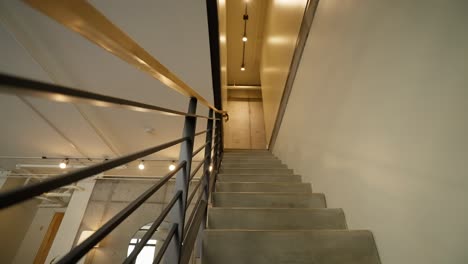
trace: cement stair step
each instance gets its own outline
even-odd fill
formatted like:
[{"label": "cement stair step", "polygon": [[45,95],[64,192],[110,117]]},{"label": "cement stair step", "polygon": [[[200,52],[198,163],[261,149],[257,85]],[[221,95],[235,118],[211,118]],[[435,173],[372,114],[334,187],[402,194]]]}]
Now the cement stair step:
[{"label": "cement stair step", "polygon": [[260,168],[223,168],[225,169],[221,169],[220,173],[225,174],[236,174],[243,175],[247,174],[248,175],[252,174],[259,175],[291,175],[293,174],[293,170],[286,168],[274,168],[270,169]]},{"label": "cement stair step", "polygon": [[267,152],[272,153],[269,150],[265,149],[229,149],[225,148],[224,151],[226,153],[254,153],[263,152]]},{"label": "cement stair step", "polygon": [[274,156],[273,155],[270,151],[224,151],[223,155],[270,155]]},{"label": "cement stair step", "polygon": [[259,208],[210,208],[208,212],[208,229],[232,229],[255,230],[294,230],[317,229],[347,229],[346,220],[342,209],[293,209],[289,208],[285,209]]},{"label": "cement stair step", "polygon": [[217,179],[217,181],[222,182],[301,182],[301,176],[297,175],[248,175],[228,174],[218,174]]},{"label": "cement stair step", "polygon": [[263,165],[271,165],[280,164],[282,165],[281,161],[276,159],[228,159],[224,159],[221,165],[250,165],[248,164],[256,165],[254,164]]},{"label": "cement stair step", "polygon": [[381,264],[379,258],[374,239],[370,231],[360,230],[347,231],[343,230],[305,230],[283,231],[257,231],[235,230],[204,230],[202,264],[209,264],[287,264]]},{"label": "cement stair step", "polygon": [[258,154],[240,153],[242,154],[224,153],[223,156],[223,160],[226,159],[277,159],[275,156],[270,153]]},{"label": "cement stair step", "polygon": [[274,192],[272,193],[281,192],[290,192],[311,193],[312,191],[311,184],[306,183],[282,182],[216,182],[216,191],[219,192]]},{"label": "cement stair step", "polygon": [[274,168],[283,169],[287,169],[287,166],[283,164],[279,163],[237,163],[239,164],[234,163],[230,164],[231,163],[224,163],[221,165],[221,169],[251,169],[249,168],[256,169],[270,169]]},{"label": "cement stair step", "polygon": [[232,207],[265,208],[326,208],[325,196],[320,193],[268,193],[256,192],[248,193],[226,192],[213,192],[214,203],[214,207]]}]

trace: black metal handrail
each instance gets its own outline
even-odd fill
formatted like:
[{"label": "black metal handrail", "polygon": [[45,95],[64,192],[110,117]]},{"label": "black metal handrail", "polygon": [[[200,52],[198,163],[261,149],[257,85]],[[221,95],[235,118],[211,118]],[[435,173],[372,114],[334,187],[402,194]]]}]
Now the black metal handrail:
[{"label": "black metal handrail", "polygon": [[[124,263],[133,263],[148,241],[157,230],[166,217],[170,217],[171,227],[166,239],[153,262],[158,264],[165,255],[169,263],[180,264],[186,264],[190,258],[194,243],[200,228],[205,229],[207,204],[220,166],[223,150],[223,126],[222,121],[226,113],[210,106],[208,117],[196,114],[197,99],[191,97],[187,113],[180,111],[143,103],[72,88],[4,74],[0,73],[0,93],[44,98],[52,101],[64,103],[82,103],[100,107],[120,108],[140,112],[153,112],[168,115],[185,117],[184,129],[181,138],[166,143],[102,162],[85,168],[62,174],[42,181],[4,192],[0,192],[0,209],[6,208],[47,192],[96,175],[176,145],[181,143],[181,149],[178,164],[174,170],[170,172],[140,195],[92,234],[91,236],[75,247],[57,262],[62,264],[77,262],[163,186],[176,174],[176,185],[173,197],[169,203],[156,218],[141,240],[135,246],[131,254],[125,259]],[[207,125],[206,130],[195,132],[197,118],[207,119]],[[192,170],[192,158],[198,154],[204,149],[204,159]],[[202,173],[197,184],[189,196],[189,187],[194,177],[201,169]],[[206,138],[203,144],[193,151],[195,137],[206,134]],[[186,214],[189,207],[198,192],[198,194],[193,211],[186,220]],[[202,97],[203,102],[208,102]]]},{"label": "black metal handrail", "polygon": [[[169,173],[162,179],[142,194],[102,226],[94,233],[80,244],[74,248],[67,254],[56,263],[60,264],[73,263],[78,261],[82,257],[114,229],[142,204],[148,199],[178,172],[180,170],[185,168],[186,162],[183,162],[177,165],[175,170]],[[179,197],[180,193],[176,193],[175,197]]]},{"label": "black metal handrail", "polygon": [[[194,209],[191,213],[189,217],[187,222],[188,224],[188,229],[190,229],[193,223],[193,219],[196,213],[196,210]],[[204,193],[202,191],[197,198],[196,202],[195,203],[195,209],[199,205],[202,200],[202,198],[204,195]],[[184,237],[184,241],[188,233],[186,232],[183,237]]]},{"label": "black metal handrail", "polygon": [[2,209],[44,193],[72,183],[98,174],[136,160],[159,151],[173,146],[190,139],[187,136],[173,141],[150,148],[107,161],[81,169],[50,178],[38,183],[35,183],[11,190],[0,193],[0,209]]},{"label": "black metal handrail", "polygon": [[182,195],[182,191],[178,191],[163,211],[153,223],[150,228],[146,231],[145,235],[141,238],[141,241],[136,244],[131,254],[127,257],[123,263],[126,264],[131,264],[134,262],[138,255],[145,246],[148,241],[153,235],[159,227],[174,205],[177,201],[179,199],[181,199]]},{"label": "black metal handrail", "polygon": [[158,263],[161,261],[170,243],[170,242],[174,236],[175,235],[177,235],[178,224],[174,223],[171,228],[167,235],[166,239],[161,247],[161,248],[154,260],[153,263],[157,264]]},{"label": "black metal handrail", "polygon": [[200,227],[204,219],[206,223],[206,217],[207,201],[201,200],[198,205],[194,211],[195,212],[194,216],[187,233],[183,240],[183,244],[180,263],[185,264],[189,262],[190,258],[190,253],[191,253]]},{"label": "black metal handrail", "polygon": [[51,101],[71,103],[84,103],[99,107],[110,107],[121,108],[133,111],[144,112],[155,112],[168,115],[179,116],[189,116],[208,119],[210,117],[187,113],[157,106],[129,100],[100,94],[53,84],[38,81],[4,74],[0,73],[0,91],[3,93],[21,96],[29,96],[43,98],[47,99]]},{"label": "black metal handrail", "polygon": [[205,178],[207,174],[206,171],[200,179],[196,186],[194,187],[191,194],[187,200],[187,204],[188,206],[191,202],[196,193],[196,192],[203,182],[204,178]]},{"label": "black metal handrail", "polygon": [[210,142],[206,142],[206,143],[199,147],[197,150],[192,153],[192,157],[196,156],[199,152],[205,148],[209,143]]},{"label": "black metal handrail", "polygon": [[[210,155],[206,155],[202,161],[200,161],[200,162],[197,166],[192,172],[189,179],[189,182],[191,182],[193,178],[194,178],[196,174],[205,163],[210,157]],[[207,145],[208,144],[203,145],[206,147]],[[211,149],[212,151],[214,147],[212,147]]]}]

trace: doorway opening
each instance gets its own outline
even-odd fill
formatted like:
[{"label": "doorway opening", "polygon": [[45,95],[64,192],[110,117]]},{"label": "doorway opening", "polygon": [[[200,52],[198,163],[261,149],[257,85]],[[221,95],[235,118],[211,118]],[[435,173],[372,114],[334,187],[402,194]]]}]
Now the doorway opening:
[{"label": "doorway opening", "polygon": [[260,86],[243,86],[239,87],[233,86],[232,88],[228,88],[227,104],[226,109],[229,113],[229,122],[225,123],[225,136],[224,143],[226,148],[243,149],[266,149],[266,140],[264,120],[262,94]]}]

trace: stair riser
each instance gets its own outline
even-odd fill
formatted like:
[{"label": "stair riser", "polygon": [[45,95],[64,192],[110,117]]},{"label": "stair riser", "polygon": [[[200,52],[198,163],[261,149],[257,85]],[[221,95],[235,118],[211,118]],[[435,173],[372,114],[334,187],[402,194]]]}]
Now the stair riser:
[{"label": "stair riser", "polygon": [[247,169],[251,168],[256,169],[273,169],[271,168],[278,169],[287,169],[287,166],[283,164],[277,163],[251,163],[227,164],[225,163],[221,165],[222,170],[223,169]]},{"label": "stair riser", "polygon": [[293,192],[302,193],[311,193],[312,189],[310,184],[298,183],[264,183],[266,182],[260,183],[234,183],[216,182],[216,191],[219,192],[271,192],[275,193],[280,192],[288,192],[295,193]]},{"label": "stair riser", "polygon": [[236,175],[218,174],[217,181],[222,182],[301,182],[301,177],[298,175]]},{"label": "stair riser", "polygon": [[223,159],[277,159],[276,157],[270,154],[269,155],[265,154],[258,155],[254,154],[225,154],[227,153],[223,154]]},{"label": "stair riser", "polygon": [[239,155],[263,155],[274,156],[271,152],[265,151],[259,151],[255,152],[224,152],[223,155],[228,155],[232,156]]},{"label": "stair riser", "polygon": [[232,231],[206,230],[204,233],[202,263],[207,264],[238,264],[240,263],[271,264],[289,263],[298,264],[381,264],[372,234],[367,231],[327,231],[323,230],[317,231]]},{"label": "stair riser", "polygon": [[283,169],[285,168],[278,169],[274,169],[254,168],[235,168],[237,169],[230,168],[226,168],[221,170],[220,174],[221,173],[230,174],[237,174],[242,175],[246,174],[265,175],[292,175],[293,171],[289,169]]},{"label": "stair riser", "polygon": [[226,149],[225,148],[224,153],[235,153],[233,154],[242,153],[271,153],[271,152],[265,149],[238,149],[234,150],[230,149]]},{"label": "stair riser", "polygon": [[208,213],[208,225],[210,229],[234,229],[257,230],[295,230],[318,229],[346,229],[346,223],[343,211],[340,209],[244,209],[222,208],[211,208]]},{"label": "stair riser", "polygon": [[258,194],[236,193],[214,193],[214,207],[236,207],[259,208],[326,208],[325,197],[321,194],[270,194],[266,193]]},{"label": "stair riser", "polygon": [[222,166],[231,166],[229,167],[236,166],[240,166],[238,165],[247,166],[252,166],[250,165],[257,166],[276,166],[280,165],[285,166],[287,165],[283,165],[280,161],[273,160],[267,161],[255,160],[251,161],[245,160],[243,161],[224,161],[222,162]]}]

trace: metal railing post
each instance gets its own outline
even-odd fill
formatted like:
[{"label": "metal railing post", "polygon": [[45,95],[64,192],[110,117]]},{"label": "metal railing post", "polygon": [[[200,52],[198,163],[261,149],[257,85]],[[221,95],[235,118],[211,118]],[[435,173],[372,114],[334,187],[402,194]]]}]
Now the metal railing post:
[{"label": "metal railing post", "polygon": [[[182,241],[184,237],[184,229],[186,206],[188,194],[189,179],[191,172],[192,155],[193,149],[196,124],[196,117],[186,115],[183,132],[183,136],[189,138],[188,140],[182,143],[179,158],[179,162],[186,161],[186,167],[176,175],[176,183],[174,193],[182,191],[181,197],[171,212],[170,222],[178,224],[176,235],[171,241],[167,250],[165,261],[168,264],[178,264],[180,259],[182,246]],[[196,112],[197,98],[191,98],[189,103],[188,114],[195,114]]]},{"label": "metal railing post", "polygon": [[[204,141],[209,143],[206,145],[205,150],[204,157],[209,157],[205,160],[203,172],[206,173],[206,178],[205,176],[203,181],[204,181],[202,186],[204,187],[203,190],[204,194],[203,199],[206,200],[208,199],[209,191],[210,174],[211,174],[210,166],[212,166],[212,158],[211,154],[212,144],[213,124],[213,120],[212,119],[208,119],[207,124],[207,130],[209,130],[206,134],[206,141]],[[209,109],[209,118],[213,117],[213,110]]]},{"label": "metal railing post", "polygon": [[[212,165],[212,144],[213,124],[213,120],[208,118],[207,123],[207,129],[206,138],[205,142],[209,143],[205,147],[204,157],[209,157],[205,161],[203,167],[203,176],[204,174],[202,185],[202,189],[203,195],[202,199],[207,202],[209,198],[210,186],[209,187],[211,172],[213,168]],[[196,256],[200,258],[202,251],[202,243],[201,239],[206,226],[207,218],[207,212],[205,212],[199,229],[198,234],[196,245]],[[213,116],[213,111],[211,108],[209,111],[209,117],[212,118]],[[211,170],[209,169],[211,165]]]},{"label": "metal railing post", "polygon": [[216,123],[216,134],[215,139],[216,143],[215,152],[216,161],[214,165],[214,169],[217,171],[219,169],[219,165],[221,161],[221,155],[223,148],[223,134],[223,128],[222,130],[223,122],[223,118],[222,114],[218,113],[215,114],[217,115],[215,115],[217,119],[215,123]]}]

